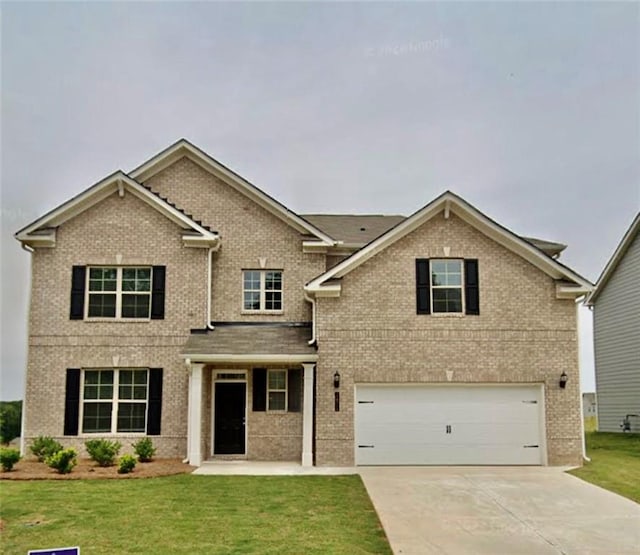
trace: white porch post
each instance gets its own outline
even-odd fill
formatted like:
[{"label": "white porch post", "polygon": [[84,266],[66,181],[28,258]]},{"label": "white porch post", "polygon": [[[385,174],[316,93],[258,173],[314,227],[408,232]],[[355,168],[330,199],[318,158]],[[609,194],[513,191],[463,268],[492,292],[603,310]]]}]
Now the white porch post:
[{"label": "white porch post", "polygon": [[188,423],[188,437],[187,439],[189,464],[196,466],[200,466],[202,461],[201,452],[202,407],[202,381],[204,364],[197,364],[191,364],[191,370],[189,382],[189,387],[188,410],[189,414]]},{"label": "white porch post", "polygon": [[314,398],[313,393],[315,363],[303,363],[304,373],[303,410],[303,432],[302,455],[302,466],[313,466],[313,420],[314,406],[313,402]]}]

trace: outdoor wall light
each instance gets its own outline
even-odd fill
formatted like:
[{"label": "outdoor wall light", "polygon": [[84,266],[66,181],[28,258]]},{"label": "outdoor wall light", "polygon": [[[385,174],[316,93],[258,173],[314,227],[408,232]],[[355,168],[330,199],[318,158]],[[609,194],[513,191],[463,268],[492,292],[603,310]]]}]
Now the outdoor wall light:
[{"label": "outdoor wall light", "polygon": [[559,384],[560,388],[564,389],[566,386],[568,379],[567,373],[563,371],[560,377]]},{"label": "outdoor wall light", "polygon": [[340,373],[337,371],[336,371],[333,377],[333,382],[334,388],[339,388],[340,386]]}]

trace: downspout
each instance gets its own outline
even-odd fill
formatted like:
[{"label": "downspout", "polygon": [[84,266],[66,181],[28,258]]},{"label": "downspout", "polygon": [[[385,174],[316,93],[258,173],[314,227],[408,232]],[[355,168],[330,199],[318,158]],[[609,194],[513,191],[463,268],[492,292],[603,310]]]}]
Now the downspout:
[{"label": "downspout", "polygon": [[316,341],[316,300],[308,295],[306,291],[304,293],[304,299],[312,305],[312,336],[308,343],[309,345],[313,345]]},{"label": "downspout", "polygon": [[[187,436],[186,457],[182,461],[183,465],[189,462],[190,445],[191,438],[190,429],[191,421],[190,414],[191,410],[190,403],[191,399],[189,394],[188,399],[188,406],[187,423],[188,427],[187,432]],[[189,393],[190,395],[191,377],[191,361],[188,357],[185,362],[187,369],[188,376],[189,382]]]},{"label": "downspout", "polygon": [[[26,419],[26,402],[25,404],[27,389],[28,356],[28,348],[27,351],[27,367],[25,370],[23,384],[23,400],[21,410],[20,448],[20,453],[23,457],[25,454],[25,441]],[[21,241],[20,243],[23,250],[24,250],[33,255],[34,249]],[[29,287],[29,297],[28,302],[30,311],[31,303],[31,287]],[[28,324],[27,326],[27,340],[29,335]],[[30,263],[32,266],[32,259],[30,256]],[[29,274],[32,275],[32,267]]]},{"label": "downspout", "polygon": [[215,329],[211,322],[212,310],[212,265],[213,253],[218,247],[210,247],[208,250],[208,259],[207,296],[207,314],[206,329],[211,330]]},{"label": "downspout", "polygon": [[[580,420],[581,426],[580,426],[582,445],[582,456],[585,461],[590,462],[592,461],[587,455],[584,422],[584,416],[583,395],[581,389],[581,378],[580,374],[581,368],[580,360],[579,359],[578,370],[578,386],[580,406]],[[578,327],[576,338],[577,347],[579,358],[580,356],[580,309],[579,300],[576,298],[576,316]]]}]

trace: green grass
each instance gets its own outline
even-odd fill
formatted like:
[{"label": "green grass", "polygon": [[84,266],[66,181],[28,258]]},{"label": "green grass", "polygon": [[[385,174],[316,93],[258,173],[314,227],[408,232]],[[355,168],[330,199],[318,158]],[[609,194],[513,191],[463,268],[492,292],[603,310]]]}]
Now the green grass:
[{"label": "green grass", "polygon": [[591,432],[586,434],[587,452],[591,462],[585,464],[582,468],[570,471],[570,473],[584,480],[626,497],[640,504],[640,434]]},{"label": "green grass", "polygon": [[200,554],[340,554],[391,553],[386,537],[359,476],[256,477],[242,476],[181,476],[136,480],[0,481],[2,503],[0,515],[6,526],[2,535],[2,552],[27,554],[28,549],[79,545],[83,554],[143,553]]}]

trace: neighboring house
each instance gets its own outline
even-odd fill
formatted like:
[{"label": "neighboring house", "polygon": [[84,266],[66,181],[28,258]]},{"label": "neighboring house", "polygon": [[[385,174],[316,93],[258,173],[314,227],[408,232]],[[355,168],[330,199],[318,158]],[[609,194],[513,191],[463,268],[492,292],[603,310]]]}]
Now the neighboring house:
[{"label": "neighboring house", "polygon": [[635,218],[601,274],[592,293],[586,298],[586,304],[593,309],[593,320],[596,390],[598,398],[598,430],[606,432],[634,431],[640,434],[640,212]]},{"label": "neighboring house", "polygon": [[181,140],[128,174],[118,171],[16,233],[17,239],[33,253],[25,422],[26,442],[41,434],[54,436],[64,444],[79,447],[89,437],[114,437],[127,446],[138,437],[151,436],[163,457],[187,457],[194,466],[214,457],[301,461],[303,465],[404,464],[581,464],[582,454],[576,300],[590,291],[592,284],[556,260],[565,245],[518,237],[451,192],[446,192],[410,216],[297,215],[185,140]]},{"label": "neighboring house", "polygon": [[597,422],[597,409],[596,394],[592,392],[582,393],[584,430],[587,432],[597,431],[598,427]]},{"label": "neighboring house", "polygon": [[596,394],[592,392],[582,393],[583,401],[583,417],[593,417],[597,416]]}]

